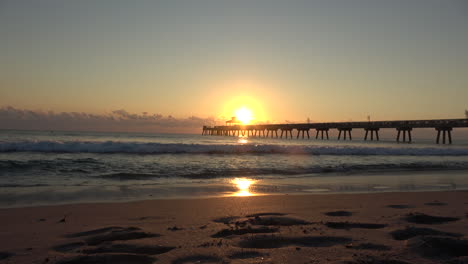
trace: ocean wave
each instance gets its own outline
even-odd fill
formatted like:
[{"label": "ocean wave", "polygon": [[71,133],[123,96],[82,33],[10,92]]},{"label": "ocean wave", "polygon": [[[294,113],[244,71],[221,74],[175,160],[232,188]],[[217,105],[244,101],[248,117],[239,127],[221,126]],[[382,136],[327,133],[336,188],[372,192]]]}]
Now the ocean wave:
[{"label": "ocean wave", "polygon": [[238,145],[230,144],[202,144],[160,143],[127,142],[111,141],[100,142],[88,141],[29,141],[7,142],[0,142],[0,152],[29,152],[52,153],[95,153],[116,154],[120,153],[125,154],[283,154],[306,155],[386,155],[399,156],[403,155],[422,156],[468,156],[468,148],[438,147],[403,147],[399,146],[391,147],[339,146],[297,145],[254,144],[242,144]]},{"label": "ocean wave", "polygon": [[46,187],[51,185],[45,184],[0,184],[0,188],[20,188],[37,187]]},{"label": "ocean wave", "polygon": [[139,173],[123,172],[99,175],[94,177],[102,178],[109,180],[127,181],[150,180],[156,178],[163,178],[176,177],[192,179],[207,179],[224,178],[247,177],[261,177],[270,176],[275,177],[282,176],[305,175],[311,176],[335,173],[342,174],[368,173],[391,172],[426,171],[455,170],[468,170],[468,163],[445,163],[437,164],[425,162],[416,162],[405,164],[383,164],[361,165],[351,165],[343,164],[339,166],[316,166],[300,168],[286,168],[282,169],[260,168],[231,169],[203,170],[191,173],[178,173],[174,172],[170,173]]},{"label": "ocean wave", "polygon": [[[303,177],[323,176],[329,174],[348,175],[357,174],[364,175],[370,173],[387,173],[392,172],[396,173],[418,171],[448,171],[461,170],[468,171],[468,161],[449,161],[445,160],[437,161],[409,161],[402,163],[398,163],[381,161],[373,164],[357,163],[318,164],[301,166],[289,164],[279,167],[272,167],[267,164],[261,165],[257,164],[250,167],[236,168],[230,168],[223,166],[212,167],[203,165],[193,166],[189,169],[183,169],[179,166],[161,166],[157,163],[138,166],[128,164],[123,166],[114,165],[103,167],[92,165],[88,167],[80,163],[80,159],[74,160],[79,162],[75,164],[73,159],[68,160],[64,165],[64,159],[55,159],[51,160],[35,160],[18,162],[10,160],[0,161],[0,179],[12,177],[17,182],[0,182],[0,187],[35,187],[48,185],[32,185],[28,182],[21,183],[21,179],[31,177],[37,180],[36,175],[49,175],[54,177],[49,179],[73,178],[77,181],[58,182],[67,185],[76,182],[81,183],[91,181],[150,181],[157,179],[168,179],[181,178],[193,180],[246,177],[261,178],[278,178],[294,176]],[[17,176],[21,176],[18,182]]]},{"label": "ocean wave", "polygon": [[36,170],[66,172],[79,172],[84,173],[89,172],[83,168],[89,168],[90,165],[95,170],[99,168],[103,165],[98,161],[94,159],[88,158],[71,159],[57,158],[58,159],[35,160],[0,160],[0,175],[8,172],[15,171]]}]

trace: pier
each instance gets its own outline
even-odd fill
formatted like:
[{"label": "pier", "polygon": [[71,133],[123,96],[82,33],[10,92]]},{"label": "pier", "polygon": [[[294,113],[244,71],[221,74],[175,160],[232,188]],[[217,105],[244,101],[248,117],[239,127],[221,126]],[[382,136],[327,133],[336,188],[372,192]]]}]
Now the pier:
[{"label": "pier", "polygon": [[[452,144],[452,129],[457,128],[468,127],[468,119],[437,119],[433,120],[410,120],[388,121],[346,122],[312,123],[284,124],[274,124],[240,125],[236,124],[221,126],[203,126],[202,135],[233,136],[240,136],[272,138],[293,138],[293,130],[296,134],[296,139],[300,138],[305,139],[305,136],[310,139],[309,131],[315,130],[316,134],[315,139],[329,140],[329,130],[334,129],[338,130],[338,140],[352,140],[352,131],[358,129],[363,129],[365,132],[364,140],[379,141],[379,130],[385,128],[396,129],[396,134],[395,141],[405,143],[411,143],[413,139],[411,133],[413,129],[420,128],[433,128],[435,131],[435,142],[438,144]],[[277,134],[280,130],[280,135]]]}]

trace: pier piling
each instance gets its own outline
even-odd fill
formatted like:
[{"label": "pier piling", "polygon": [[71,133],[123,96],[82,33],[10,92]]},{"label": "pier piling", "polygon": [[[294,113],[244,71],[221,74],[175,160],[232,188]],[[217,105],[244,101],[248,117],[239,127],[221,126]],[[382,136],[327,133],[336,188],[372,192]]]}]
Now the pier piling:
[{"label": "pier piling", "polygon": [[339,133],[338,136],[338,140],[340,140],[342,133],[343,131],[343,140],[346,140],[347,139],[347,135],[349,135],[349,140],[352,140],[352,138],[351,134],[352,128],[338,128]]},{"label": "pier piling", "polygon": [[[400,142],[400,137],[402,131],[402,142],[407,143],[405,142],[410,143],[412,142],[412,138],[411,134],[412,128],[410,127],[398,127],[400,128],[396,128],[398,132],[396,141],[399,142]],[[408,135],[408,140],[406,140],[406,135]]]},{"label": "pier piling", "polygon": [[376,140],[379,141],[379,132],[380,128],[377,128],[373,127],[371,128],[365,128],[365,135],[364,140],[367,141],[369,133],[370,130],[370,140],[373,141],[374,139],[374,134],[375,132]]},{"label": "pier piling", "polygon": [[310,139],[309,130],[310,129],[297,129],[297,140],[299,137],[301,133],[302,135],[302,139],[306,138],[305,137],[305,133],[307,133],[307,138]]},{"label": "pier piling", "polygon": [[285,136],[286,140],[288,137],[288,133],[289,133],[291,140],[293,137],[292,132],[292,128],[286,127],[288,128],[282,128],[280,129],[281,131],[280,139],[281,138],[283,137],[283,133],[285,132]]},{"label": "pier piling", "polygon": [[440,135],[442,130],[442,144],[446,144],[446,138],[448,139],[448,143],[451,144],[452,144],[452,139],[451,132],[453,128],[451,127],[436,127],[435,130],[437,131],[437,135],[436,142],[438,145],[440,142]]},{"label": "pier piling", "polygon": [[321,139],[324,140],[324,132],[326,132],[326,138],[328,141],[329,137],[329,133],[328,135],[329,128],[316,128],[316,139],[318,139],[319,133],[320,131],[321,135]]}]

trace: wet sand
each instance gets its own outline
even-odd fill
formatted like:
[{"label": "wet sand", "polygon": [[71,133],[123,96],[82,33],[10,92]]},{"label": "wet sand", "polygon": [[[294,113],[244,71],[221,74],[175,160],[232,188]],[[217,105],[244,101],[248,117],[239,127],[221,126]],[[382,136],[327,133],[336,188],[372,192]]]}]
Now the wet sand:
[{"label": "wet sand", "polygon": [[423,192],[355,194],[303,195],[287,195],[174,200],[153,200],[123,203],[103,203],[0,209],[0,263],[58,263],[62,264],[87,263],[139,264],[148,263],[311,263],[390,263],[394,264],[415,263],[468,263],[468,192],[463,191],[447,192]]}]

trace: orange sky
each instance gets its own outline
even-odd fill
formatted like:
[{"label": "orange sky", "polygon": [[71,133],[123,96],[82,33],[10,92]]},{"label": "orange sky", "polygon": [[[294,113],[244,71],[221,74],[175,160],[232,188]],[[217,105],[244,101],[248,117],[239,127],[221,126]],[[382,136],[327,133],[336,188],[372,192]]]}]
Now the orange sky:
[{"label": "orange sky", "polygon": [[21,1],[3,1],[0,10],[0,108],[9,106],[23,110],[89,113],[103,116],[120,109],[137,114],[148,113],[185,119],[192,116],[200,118],[230,119],[238,108],[245,107],[252,110],[255,122],[305,122],[309,117],[312,122],[365,120],[369,114],[373,120],[462,118],[467,107],[468,89],[468,20],[464,1],[448,1],[442,6],[438,0],[424,0],[405,2],[360,0],[356,1],[236,1],[159,1],[139,3],[99,1],[74,1],[66,2],[25,0]]}]

